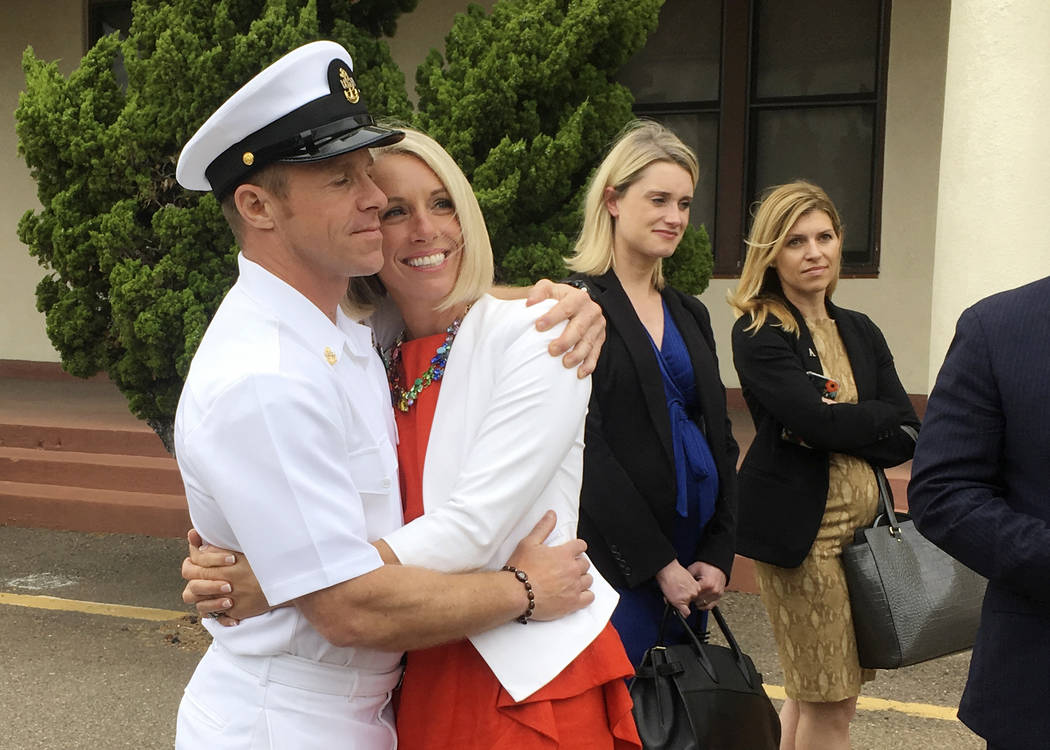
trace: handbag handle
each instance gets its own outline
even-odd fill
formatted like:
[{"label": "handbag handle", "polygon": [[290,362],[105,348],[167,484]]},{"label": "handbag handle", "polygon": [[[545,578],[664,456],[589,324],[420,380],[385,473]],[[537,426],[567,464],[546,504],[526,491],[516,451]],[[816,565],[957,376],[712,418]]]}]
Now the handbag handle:
[{"label": "handbag handle", "polygon": [[[705,650],[705,644],[679,610],[666,603],[659,633],[659,643],[664,645],[665,641],[664,635],[666,622],[669,612],[673,611],[678,618],[689,637],[697,654],[699,662],[708,675],[715,683],[719,682],[714,666]],[[710,610],[732,653],[737,666],[749,687],[755,688],[743,653],[717,605]]]},{"label": "handbag handle", "polygon": [[[888,519],[889,525],[888,530],[890,535],[898,541],[902,541],[899,522],[895,512],[892,493],[884,470],[880,467],[872,466],[876,479],[884,515]],[[878,527],[879,517],[877,517],[872,528]]]},{"label": "handbag handle", "polygon": [[[895,512],[892,491],[883,468],[872,464],[872,468],[875,475],[883,511],[889,522],[889,534],[899,541],[903,541],[900,531],[900,525]],[[917,441],[918,431],[909,425],[903,425],[899,426],[913,441]],[[879,517],[876,517],[873,528],[878,527]]]}]

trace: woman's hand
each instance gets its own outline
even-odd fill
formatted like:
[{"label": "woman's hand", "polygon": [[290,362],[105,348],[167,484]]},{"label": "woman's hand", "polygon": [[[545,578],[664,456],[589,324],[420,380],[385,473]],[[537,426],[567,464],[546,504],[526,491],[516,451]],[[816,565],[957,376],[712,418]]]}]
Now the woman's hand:
[{"label": "woman's hand", "polygon": [[690,613],[690,605],[700,596],[701,586],[692,573],[681,565],[678,561],[674,560],[659,571],[655,577],[666,601],[677,609],[684,617],[688,617]]},{"label": "woman's hand", "polygon": [[508,561],[510,566],[526,571],[535,596],[535,608],[531,618],[537,620],[553,620],[589,605],[594,599],[594,593],[590,589],[594,579],[589,572],[590,564],[584,554],[587,544],[578,538],[556,546],[545,546],[544,541],[556,529],[557,517],[553,511],[548,510],[529,533],[519,543]]},{"label": "woman's hand", "polygon": [[701,591],[695,601],[697,608],[703,610],[709,610],[718,604],[724,592],[727,581],[725,574],[720,568],[701,561],[696,561],[689,566],[688,571],[698,583]]},{"label": "woman's hand", "polygon": [[182,563],[182,577],[188,581],[183,593],[184,603],[193,604],[201,615],[214,617],[224,626],[236,625],[242,619],[260,614],[271,609],[246,558],[232,551],[203,544],[200,536],[195,530],[191,530],[187,535],[190,555]]}]

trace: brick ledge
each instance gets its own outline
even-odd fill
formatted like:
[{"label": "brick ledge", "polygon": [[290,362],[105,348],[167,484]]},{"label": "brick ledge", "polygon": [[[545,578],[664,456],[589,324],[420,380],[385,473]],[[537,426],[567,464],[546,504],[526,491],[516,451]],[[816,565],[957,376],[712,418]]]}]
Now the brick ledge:
[{"label": "brick ledge", "polygon": [[88,378],[81,378],[70,374],[63,369],[60,362],[7,359],[0,359],[0,378],[14,378],[30,380],[63,381],[109,381],[108,373],[99,373]]}]

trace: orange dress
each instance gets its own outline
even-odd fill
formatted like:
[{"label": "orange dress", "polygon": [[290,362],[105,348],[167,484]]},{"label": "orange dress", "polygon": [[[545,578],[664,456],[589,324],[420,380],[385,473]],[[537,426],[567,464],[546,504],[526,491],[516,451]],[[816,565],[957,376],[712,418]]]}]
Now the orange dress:
[{"label": "orange dress", "polygon": [[[513,700],[468,640],[409,652],[397,708],[398,750],[487,750],[495,748],[519,750],[565,748],[576,750],[624,750],[641,747],[631,712],[632,703],[623,679],[634,673],[616,631],[608,624],[595,640],[551,682],[519,703]],[[407,413],[396,411],[399,436],[398,456],[406,523],[423,514],[422,478],[425,453],[436,406],[440,381],[425,388]],[[412,373],[412,380],[427,369],[437,347],[444,339],[444,333],[402,344],[400,382],[406,382],[404,372]]]}]

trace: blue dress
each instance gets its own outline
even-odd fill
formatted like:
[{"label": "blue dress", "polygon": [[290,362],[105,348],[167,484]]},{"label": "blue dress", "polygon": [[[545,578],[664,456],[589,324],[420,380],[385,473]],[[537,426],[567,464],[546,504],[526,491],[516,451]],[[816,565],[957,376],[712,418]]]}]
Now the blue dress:
[{"label": "blue dress", "polygon": [[[704,527],[714,514],[719,485],[716,465],[701,426],[702,420],[692,364],[684,341],[664,301],[664,334],[661,348],[650,339],[661,370],[670,421],[677,491],[676,506],[680,520],[675,524],[672,542],[679,562],[685,567],[693,564]],[[639,665],[646,650],[658,639],[665,604],[659,585],[653,580],[633,589],[619,587],[620,601],[612,616],[612,623],[620,635],[632,664]],[[663,639],[669,643],[683,642],[687,637],[677,618],[672,615],[667,621]],[[694,611],[688,620],[696,629],[706,630],[706,614]]]}]

